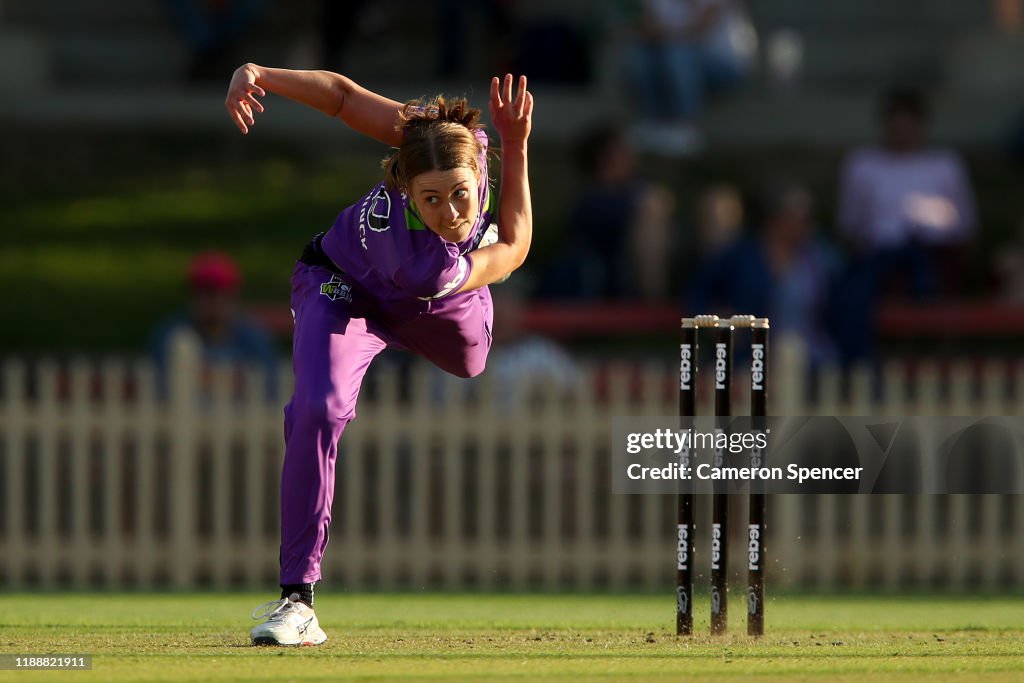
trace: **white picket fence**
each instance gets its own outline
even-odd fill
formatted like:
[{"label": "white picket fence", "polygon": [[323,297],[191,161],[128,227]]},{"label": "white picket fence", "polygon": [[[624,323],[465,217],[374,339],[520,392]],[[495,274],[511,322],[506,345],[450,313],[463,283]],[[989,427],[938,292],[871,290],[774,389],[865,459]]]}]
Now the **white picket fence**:
[{"label": "white picket fence", "polygon": [[[343,436],[331,537],[323,577],[347,588],[544,589],[673,589],[675,548],[674,497],[611,495],[609,480],[610,419],[617,415],[674,415],[678,372],[671,349],[656,363],[589,363],[583,389],[571,395],[549,384],[526,389],[527,400],[510,406],[486,373],[467,396],[466,385],[420,365],[402,390],[396,372],[380,370],[360,400],[358,416]],[[4,361],[0,402],[0,588],[267,588],[277,583],[279,475],[283,448],[281,403],[262,399],[262,380],[251,371],[203,371],[195,345],[184,338],[174,349],[167,400],[158,398],[153,366],[143,360]],[[1024,587],[1024,496],[774,496],[769,503],[768,586],[832,589],[930,587],[995,590]],[[802,403],[806,376],[798,347],[777,341],[772,361],[771,414],[1020,414],[1024,382],[1014,366],[996,365],[978,370],[968,363],[887,367],[882,404],[872,402],[869,373],[858,373],[842,400],[837,373],[823,373],[816,405]],[[698,503],[698,567],[706,556],[710,501],[701,496]],[[744,556],[742,524],[729,535],[734,559]],[[745,499],[735,496],[733,519],[745,517]],[[286,396],[291,383],[289,366],[281,364],[282,387]],[[915,400],[907,401],[902,391],[914,387]],[[710,391],[700,397],[709,412]]]}]

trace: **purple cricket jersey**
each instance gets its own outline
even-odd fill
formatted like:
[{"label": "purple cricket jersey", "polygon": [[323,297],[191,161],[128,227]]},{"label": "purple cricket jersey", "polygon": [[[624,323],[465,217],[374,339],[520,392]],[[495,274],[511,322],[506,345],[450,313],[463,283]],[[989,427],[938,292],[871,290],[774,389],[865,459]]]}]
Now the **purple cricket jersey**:
[{"label": "purple cricket jersey", "polygon": [[389,189],[382,183],[375,187],[357,203],[343,210],[322,240],[323,252],[362,289],[371,295],[385,312],[391,313],[430,311],[430,302],[447,297],[458,290],[469,276],[471,268],[467,253],[477,247],[487,228],[494,219],[493,193],[489,190],[486,159],[487,137],[480,129],[474,133],[482,145],[479,162],[481,173],[479,192],[480,213],[467,239],[459,243],[448,242],[427,227],[412,206],[404,191]]}]

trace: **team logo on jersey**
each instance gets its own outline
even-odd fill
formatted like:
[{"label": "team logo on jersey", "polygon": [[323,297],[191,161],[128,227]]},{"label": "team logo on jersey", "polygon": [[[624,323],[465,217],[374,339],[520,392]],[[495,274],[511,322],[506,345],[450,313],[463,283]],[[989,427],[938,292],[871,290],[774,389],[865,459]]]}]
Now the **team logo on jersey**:
[{"label": "team logo on jersey", "polygon": [[341,299],[347,302],[352,302],[352,290],[351,285],[342,280],[340,276],[335,273],[328,282],[321,284],[320,290],[320,294],[325,296],[334,301]]},{"label": "team logo on jersey", "polygon": [[389,219],[391,207],[391,199],[386,189],[382,186],[374,196],[371,201],[367,217],[367,222],[370,229],[375,232],[384,232],[388,230],[390,226]]}]

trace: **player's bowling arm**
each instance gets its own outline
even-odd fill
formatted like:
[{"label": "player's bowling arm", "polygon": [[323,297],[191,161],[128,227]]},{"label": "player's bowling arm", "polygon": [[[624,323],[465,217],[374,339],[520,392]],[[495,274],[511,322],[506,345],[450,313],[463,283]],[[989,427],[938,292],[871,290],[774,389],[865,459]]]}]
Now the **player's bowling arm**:
[{"label": "player's bowling arm", "polygon": [[392,146],[399,146],[402,137],[395,127],[399,124],[398,114],[403,104],[366,89],[342,74],[320,70],[296,70],[266,67],[253,64],[242,66],[253,71],[256,85],[268,91],[313,108],[329,116],[338,118],[354,130],[376,140]]},{"label": "player's bowling arm", "polygon": [[498,240],[495,244],[472,251],[469,256],[472,264],[470,275],[459,291],[468,291],[503,280],[525,261],[532,239],[532,205],[528,174],[527,143],[532,127],[533,97],[528,90],[526,76],[520,76],[515,94],[512,74],[506,74],[503,79],[492,78],[490,92],[490,107],[491,119],[502,141],[501,191],[498,209]]},{"label": "player's bowling arm", "polygon": [[468,256],[472,265],[470,275],[459,291],[468,291],[500,281],[522,265],[528,253],[532,239],[532,204],[528,178],[526,140],[518,144],[509,144],[502,147],[502,183],[498,211],[498,241],[494,244],[472,251]]}]

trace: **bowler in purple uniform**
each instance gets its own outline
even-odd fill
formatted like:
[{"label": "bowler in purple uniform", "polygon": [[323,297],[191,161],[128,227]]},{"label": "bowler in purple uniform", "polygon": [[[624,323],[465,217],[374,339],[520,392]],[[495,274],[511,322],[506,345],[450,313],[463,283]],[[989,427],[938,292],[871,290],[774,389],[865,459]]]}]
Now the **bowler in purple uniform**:
[{"label": "bowler in purple uniform", "polygon": [[265,620],[250,631],[254,645],[318,645],[327,639],[313,611],[313,585],[318,581],[330,523],[338,440],[354,415],[359,388],[371,360],[386,347],[401,348],[417,354],[456,376],[471,377],[483,371],[491,342],[492,307],[488,285],[505,278],[525,261],[532,237],[532,212],[527,167],[527,141],[531,128],[533,98],[522,76],[514,93],[512,75],[491,79],[490,114],[502,146],[500,202],[488,182],[487,139],[479,123],[480,112],[463,99],[397,102],[364,89],[343,75],[322,71],[298,71],[247,64],[235,70],[224,105],[243,135],[265,109],[260,100],[268,91],[312,107],[346,123],[351,128],[396,149],[385,161],[384,181],[339,214],[332,228],[309,242],[292,275],[294,396],[285,408],[285,453],[281,489],[281,598],[258,607],[252,616]]}]

